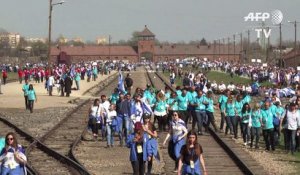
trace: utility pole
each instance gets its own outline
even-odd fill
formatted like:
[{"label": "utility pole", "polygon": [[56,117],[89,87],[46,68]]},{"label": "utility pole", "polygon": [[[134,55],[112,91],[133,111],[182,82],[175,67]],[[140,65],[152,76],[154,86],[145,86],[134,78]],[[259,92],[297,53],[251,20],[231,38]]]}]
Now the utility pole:
[{"label": "utility pole", "polygon": [[234,47],[233,50],[234,48],[233,52],[234,56],[233,54],[234,58],[234,62],[235,60],[235,33],[233,36],[233,43]]},{"label": "utility pole", "polygon": [[228,37],[228,41],[227,46],[228,46],[228,50],[227,55],[228,53],[228,62],[229,60],[229,52],[230,48],[229,44],[230,40],[230,37]]},{"label": "utility pole", "polygon": [[[269,35],[267,42],[266,55],[266,61],[268,64],[269,58],[269,53],[270,41],[270,37]],[[267,31],[269,31],[269,27],[267,27]]]},{"label": "utility pole", "polygon": [[216,40],[214,40],[214,44],[213,57],[215,61],[216,59]]},{"label": "utility pole", "polygon": [[111,59],[111,36],[109,34],[109,62]]},{"label": "utility pole", "polygon": [[279,33],[280,31],[279,36],[280,34],[279,43],[280,41],[279,46],[279,51],[280,49],[279,55],[280,65],[279,63],[280,67],[283,67],[282,52],[282,32],[281,27],[282,29],[282,25],[280,22],[279,27]]},{"label": "utility pole", "polygon": [[221,56],[221,47],[220,49],[221,45],[221,39],[219,39],[219,60]]},{"label": "utility pole", "polygon": [[249,62],[249,57],[250,53],[249,55],[250,49],[250,30],[248,30],[247,33],[248,36],[247,41],[247,47],[246,54],[247,52],[246,56]]},{"label": "utility pole", "polygon": [[48,67],[50,67],[51,57],[50,59],[51,55],[51,33],[52,17],[52,8],[53,10],[52,0],[49,0],[49,15],[48,19],[49,17],[48,22],[48,56],[47,54],[48,58]]},{"label": "utility pole", "polygon": [[241,61],[244,62],[244,57],[243,59],[244,54],[243,45],[243,32],[241,32],[240,35],[240,49],[241,57]]}]

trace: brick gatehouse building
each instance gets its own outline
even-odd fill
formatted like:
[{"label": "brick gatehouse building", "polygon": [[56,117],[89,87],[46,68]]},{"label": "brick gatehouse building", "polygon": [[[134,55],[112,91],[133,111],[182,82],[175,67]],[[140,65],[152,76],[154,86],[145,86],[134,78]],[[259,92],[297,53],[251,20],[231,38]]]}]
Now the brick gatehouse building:
[{"label": "brick gatehouse building", "polygon": [[155,45],[155,35],[145,26],[144,30],[138,34],[138,42],[137,46],[130,46],[126,45],[118,46],[111,45],[87,46],[69,46],[51,47],[51,62],[76,62],[84,60],[122,60],[132,62],[137,62],[143,59],[150,60],[155,62],[160,61],[166,61],[178,59],[183,59],[188,57],[205,58],[209,60],[225,60],[237,62],[241,60],[241,55],[240,45],[235,45],[232,43],[228,45],[215,43],[206,45],[194,44],[171,44]]}]

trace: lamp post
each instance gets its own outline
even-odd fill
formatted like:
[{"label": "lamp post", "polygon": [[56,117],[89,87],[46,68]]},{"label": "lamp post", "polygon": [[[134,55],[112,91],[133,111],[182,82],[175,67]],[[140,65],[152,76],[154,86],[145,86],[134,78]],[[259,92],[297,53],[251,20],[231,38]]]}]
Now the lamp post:
[{"label": "lamp post", "polygon": [[51,34],[52,30],[51,32],[52,26],[52,14],[53,6],[58,5],[63,5],[61,4],[65,3],[65,1],[61,1],[57,3],[53,3],[53,0],[49,0],[49,19],[48,23],[49,21],[48,25],[49,29],[48,27],[48,56],[47,54],[48,58],[48,67],[50,66],[51,54]]},{"label": "lamp post", "polygon": [[294,62],[294,66],[296,66],[296,57],[297,53],[296,55],[297,51],[297,23],[299,23],[300,23],[300,22],[297,22],[296,20],[294,21],[288,21],[288,23],[290,23],[294,24],[294,28],[295,32],[294,37],[294,57],[295,55]]}]

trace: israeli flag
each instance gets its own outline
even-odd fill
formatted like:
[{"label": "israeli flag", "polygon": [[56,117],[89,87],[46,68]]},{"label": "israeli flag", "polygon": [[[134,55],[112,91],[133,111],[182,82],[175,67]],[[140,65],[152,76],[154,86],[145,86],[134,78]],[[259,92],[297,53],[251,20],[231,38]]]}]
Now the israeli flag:
[{"label": "israeli flag", "polygon": [[122,71],[119,71],[118,84],[118,88],[121,93],[124,93],[125,92],[124,81],[123,76],[121,72]]}]

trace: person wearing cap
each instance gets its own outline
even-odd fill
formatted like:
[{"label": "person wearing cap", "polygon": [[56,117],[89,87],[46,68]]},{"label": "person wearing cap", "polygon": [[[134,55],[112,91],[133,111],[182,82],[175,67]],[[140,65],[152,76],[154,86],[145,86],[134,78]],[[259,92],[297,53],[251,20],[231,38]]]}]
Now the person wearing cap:
[{"label": "person wearing cap", "polygon": [[178,166],[180,155],[180,151],[182,147],[185,143],[185,141],[184,139],[188,132],[185,122],[181,119],[179,117],[179,113],[177,112],[173,112],[173,119],[171,123],[171,127],[163,143],[163,146],[165,146],[168,139],[171,137],[168,147],[170,156],[174,161],[175,159],[175,168],[174,172],[178,172]]},{"label": "person wearing cap", "polygon": [[144,175],[145,173],[145,163],[147,160],[147,143],[149,139],[148,134],[143,130],[143,126],[141,122],[136,122],[134,125],[134,132],[128,136],[126,143],[127,147],[130,148],[130,159],[134,175]]},{"label": "person wearing cap", "polygon": [[153,160],[154,156],[157,160],[159,160],[158,149],[158,144],[157,139],[156,141],[158,135],[157,134],[156,128],[155,128],[154,124],[150,122],[151,117],[152,116],[146,113],[147,114],[143,114],[143,128],[144,132],[148,134],[148,137],[149,139],[147,143],[147,163],[148,161],[147,170],[147,174],[151,174],[153,164]]}]

